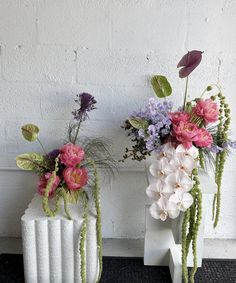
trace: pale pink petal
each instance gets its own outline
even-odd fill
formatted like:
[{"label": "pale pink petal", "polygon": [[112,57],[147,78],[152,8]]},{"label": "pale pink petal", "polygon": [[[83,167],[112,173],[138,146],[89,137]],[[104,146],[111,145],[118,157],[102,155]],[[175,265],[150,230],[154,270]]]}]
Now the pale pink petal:
[{"label": "pale pink petal", "polygon": [[158,187],[156,183],[149,185],[146,190],[146,192],[147,196],[155,201],[159,200],[161,196],[161,191],[160,187]]},{"label": "pale pink petal", "polygon": [[192,195],[188,193],[184,193],[183,195],[182,202],[183,207],[186,211],[193,203],[193,199]]},{"label": "pale pink petal", "polygon": [[169,217],[172,219],[173,219],[179,216],[180,211],[179,210],[176,204],[172,202],[168,201],[166,209],[167,212]]},{"label": "pale pink petal", "polygon": [[149,211],[152,217],[156,219],[160,219],[160,214],[162,210],[160,208],[156,202],[155,202],[150,206]]}]

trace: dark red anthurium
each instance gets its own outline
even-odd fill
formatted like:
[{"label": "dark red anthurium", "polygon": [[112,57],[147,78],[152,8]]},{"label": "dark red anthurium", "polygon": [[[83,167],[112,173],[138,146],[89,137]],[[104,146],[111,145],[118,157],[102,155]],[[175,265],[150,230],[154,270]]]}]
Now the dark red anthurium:
[{"label": "dark red anthurium", "polygon": [[177,68],[182,67],[179,71],[179,76],[180,78],[184,78],[188,76],[200,63],[202,58],[202,51],[195,50],[191,50],[193,51],[190,51],[182,57],[177,66]]}]

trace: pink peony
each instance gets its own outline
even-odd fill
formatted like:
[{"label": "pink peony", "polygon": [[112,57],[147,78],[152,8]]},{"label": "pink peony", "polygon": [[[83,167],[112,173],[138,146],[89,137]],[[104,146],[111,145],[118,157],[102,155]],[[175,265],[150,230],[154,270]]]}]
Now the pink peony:
[{"label": "pink peony", "polygon": [[63,145],[60,150],[60,159],[62,163],[69,167],[74,167],[77,165],[84,159],[84,154],[85,156],[84,150],[79,146],[75,145],[71,143],[66,143],[68,144]]},{"label": "pink peony", "polygon": [[175,112],[169,113],[169,116],[173,124],[179,124],[180,121],[185,121],[183,122],[189,121],[190,116],[189,113],[185,112],[182,112],[179,111]]},{"label": "pink peony", "polygon": [[64,169],[63,174],[64,179],[67,185],[70,190],[77,190],[81,188],[87,184],[88,178],[88,174],[86,169],[84,168],[77,168],[67,167],[69,168]]},{"label": "pink peony", "polygon": [[[37,186],[37,190],[40,195],[44,195],[44,191],[52,174],[52,173],[47,172],[47,173],[44,174],[46,175],[41,176],[38,182]],[[60,178],[57,176],[56,175],[55,179],[52,184],[49,194],[49,196],[52,196],[54,192],[58,186],[60,182]]]},{"label": "pink peony", "polygon": [[193,123],[184,121],[180,121],[178,125],[173,124],[173,134],[178,141],[182,143],[185,148],[188,149],[192,146],[192,142],[196,141],[198,137],[197,138],[199,128]]},{"label": "pink peony", "polygon": [[195,145],[199,147],[210,147],[212,145],[213,141],[212,135],[205,129],[204,128],[200,128],[198,131],[198,138],[195,142]]},{"label": "pink peony", "polygon": [[219,112],[217,103],[210,99],[205,99],[207,100],[199,99],[195,107],[193,109],[194,114],[200,117],[204,120],[206,124],[215,122],[218,120]]}]

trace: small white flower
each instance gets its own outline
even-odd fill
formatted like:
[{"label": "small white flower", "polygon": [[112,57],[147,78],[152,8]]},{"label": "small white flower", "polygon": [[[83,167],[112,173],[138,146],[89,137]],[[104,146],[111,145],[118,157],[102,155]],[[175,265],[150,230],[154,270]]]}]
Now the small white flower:
[{"label": "small white flower", "polygon": [[183,153],[188,156],[190,156],[195,159],[198,157],[199,153],[198,149],[194,146],[193,145],[188,149],[187,149],[181,144],[179,145],[178,145],[176,149],[176,153]]},{"label": "small white flower", "polygon": [[166,157],[164,157],[159,160],[156,161],[152,164],[151,165],[149,169],[152,176],[159,178],[164,178],[168,175],[173,172],[175,172],[175,170],[174,166],[171,165]]},{"label": "small white flower", "polygon": [[179,217],[178,216],[180,212],[177,206],[174,202],[170,202],[167,198],[163,197],[162,197],[156,202],[155,202],[151,205],[149,210],[152,217],[156,219],[160,219],[163,221],[165,221],[168,217],[173,219],[177,217]]},{"label": "small white flower", "polygon": [[165,157],[169,159],[171,159],[175,153],[175,149],[170,142],[168,143],[167,143],[162,146],[160,151],[156,153],[156,157],[157,159],[161,159],[161,158]]},{"label": "small white flower", "polygon": [[170,185],[173,189],[174,191],[179,190],[183,190],[181,191],[187,192],[192,189],[193,185],[193,181],[191,179],[184,171],[178,170],[178,171],[167,176],[165,180],[166,184]]},{"label": "small white flower", "polygon": [[170,159],[170,164],[174,166],[177,170],[182,170],[184,171],[190,175],[191,174],[193,169],[195,168],[197,163],[196,162],[193,157],[189,156],[191,155],[187,155],[184,153],[177,153],[173,156],[175,157],[171,160]]},{"label": "small white flower", "polygon": [[161,197],[162,196],[168,197],[173,193],[173,189],[168,185],[165,183],[163,179],[158,179],[156,183],[149,185],[146,190],[146,193],[148,197],[155,201],[158,201]]},{"label": "small white flower", "polygon": [[174,202],[176,204],[180,211],[186,211],[193,203],[193,198],[191,194],[183,192],[184,191],[177,190],[175,193],[170,196],[169,201]]}]

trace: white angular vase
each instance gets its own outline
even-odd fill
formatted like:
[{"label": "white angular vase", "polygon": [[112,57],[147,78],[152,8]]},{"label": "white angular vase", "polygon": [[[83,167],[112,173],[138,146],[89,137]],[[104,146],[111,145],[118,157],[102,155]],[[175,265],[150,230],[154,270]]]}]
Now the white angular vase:
[{"label": "white angular vase", "polygon": [[[41,196],[35,195],[21,219],[22,229],[23,252],[25,281],[27,283],[81,283],[81,275],[80,240],[80,232],[83,221],[82,216],[82,208],[77,204],[69,204],[68,206],[73,220],[69,220],[63,215],[64,209],[62,208],[60,214],[55,217],[46,217],[42,209]],[[86,245],[86,283],[92,283],[96,282],[99,270],[98,254],[96,232],[96,217],[90,213],[88,217]]]},{"label": "white angular vase", "polygon": [[[169,266],[170,271],[173,283],[182,283],[182,272],[181,249],[181,233],[183,217],[183,212],[175,219],[168,219],[164,222],[152,218],[149,211],[149,204],[146,207],[146,229],[145,233],[144,256],[144,265]],[[204,195],[215,194],[217,190],[217,186],[207,173],[200,169],[199,172],[200,185],[204,199]],[[204,202],[203,204],[202,221],[198,231],[197,248],[197,262],[199,268],[201,266],[204,246],[204,227],[205,215]],[[154,183],[156,179],[149,174],[149,166],[153,160],[151,157],[146,166],[147,185]],[[190,249],[187,261],[187,266],[193,266],[193,256]]]}]

